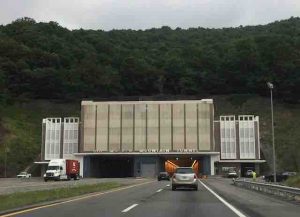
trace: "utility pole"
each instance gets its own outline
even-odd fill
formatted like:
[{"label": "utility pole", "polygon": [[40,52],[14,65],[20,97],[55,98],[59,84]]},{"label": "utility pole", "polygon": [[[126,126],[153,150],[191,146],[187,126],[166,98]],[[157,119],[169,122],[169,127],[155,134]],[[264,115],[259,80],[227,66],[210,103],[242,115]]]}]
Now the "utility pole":
[{"label": "utility pole", "polygon": [[4,177],[7,178],[7,151],[6,142],[4,145],[4,150],[5,148],[4,153],[5,151],[4,162],[4,168],[5,166],[4,171]]},{"label": "utility pole", "polygon": [[273,107],[273,94],[272,89],[273,91],[274,86],[271,82],[267,82],[267,84],[270,90],[271,104],[271,113],[272,129],[272,138],[273,154],[273,176],[274,182],[275,184],[277,180],[276,179],[276,162],[275,145],[275,141],[274,128],[274,124]]}]

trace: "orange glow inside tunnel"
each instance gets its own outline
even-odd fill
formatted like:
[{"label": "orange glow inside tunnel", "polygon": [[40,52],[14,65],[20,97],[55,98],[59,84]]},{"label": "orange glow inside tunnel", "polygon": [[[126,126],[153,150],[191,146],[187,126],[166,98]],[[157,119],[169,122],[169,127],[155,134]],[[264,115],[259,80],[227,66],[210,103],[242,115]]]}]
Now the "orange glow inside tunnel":
[{"label": "orange glow inside tunnel", "polygon": [[165,161],[165,171],[169,173],[171,176],[174,173],[177,167],[192,167],[196,175],[198,176],[199,174],[200,163],[196,160],[186,159],[170,160],[172,159]]}]

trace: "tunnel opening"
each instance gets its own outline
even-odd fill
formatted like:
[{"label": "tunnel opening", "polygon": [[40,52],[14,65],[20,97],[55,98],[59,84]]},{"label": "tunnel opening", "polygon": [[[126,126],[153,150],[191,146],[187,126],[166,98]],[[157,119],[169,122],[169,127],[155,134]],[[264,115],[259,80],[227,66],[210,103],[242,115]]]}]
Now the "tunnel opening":
[{"label": "tunnel opening", "polygon": [[91,177],[102,178],[118,178],[129,177],[133,177],[134,171],[133,167],[134,163],[134,161],[133,157],[92,157],[91,160],[90,175]]},{"label": "tunnel opening", "polygon": [[172,176],[174,173],[177,167],[192,167],[194,171],[197,175],[199,175],[200,167],[200,161],[197,159],[193,159],[192,157],[188,157],[184,158],[174,157],[175,158],[171,158],[165,159],[164,163],[164,167],[165,171],[169,173]]},{"label": "tunnel opening", "polygon": [[241,166],[241,175],[242,177],[246,177],[246,172],[249,170],[255,171],[255,164],[253,163],[242,163]]}]

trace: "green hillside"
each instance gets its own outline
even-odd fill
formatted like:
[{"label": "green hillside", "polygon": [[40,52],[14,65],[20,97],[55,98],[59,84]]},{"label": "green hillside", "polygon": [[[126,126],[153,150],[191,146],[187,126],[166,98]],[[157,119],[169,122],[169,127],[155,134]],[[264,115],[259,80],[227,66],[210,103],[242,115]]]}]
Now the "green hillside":
[{"label": "green hillside", "polygon": [[150,95],[165,94],[177,95],[220,94],[250,94],[266,95],[266,81],[272,81],[276,87],[275,91],[278,98],[290,102],[298,102],[300,89],[300,18],[292,18],[264,25],[217,29],[197,28],[182,29],[178,28],[173,30],[167,26],[145,30],[114,30],[110,31],[94,30],[71,30],[61,27],[57,22],[39,23],[29,18],[22,18],[4,26],[0,26],[0,98],[15,97],[42,99],[76,99],[84,97],[98,97]]},{"label": "green hillside", "polygon": [[3,175],[4,157],[4,143],[9,147],[8,161],[9,165],[9,174],[13,175],[23,169],[38,157],[40,150],[42,117],[50,116],[79,115],[80,105],[79,101],[84,98],[109,98],[122,99],[134,96],[162,96],[165,100],[170,96],[179,96],[205,98],[214,95],[216,106],[216,114],[254,114],[260,116],[263,155],[269,160],[271,155],[270,142],[270,131],[269,91],[266,86],[267,80],[274,83],[276,138],[278,164],[283,170],[300,170],[299,124],[300,76],[300,18],[291,18],[286,20],[278,21],[266,25],[248,26],[233,28],[211,29],[206,28],[172,29],[167,26],[145,30],[69,30],[54,22],[45,23],[36,21],[30,18],[22,18],[6,25],[0,25],[0,171]]},{"label": "green hillside", "polygon": [[0,105],[0,178],[4,173],[4,144],[6,144],[8,150],[7,157],[7,164],[8,166],[7,175],[12,176],[24,169],[34,161],[38,159],[40,152],[42,130],[41,132],[42,122],[42,118],[49,117],[79,116],[80,110],[80,103],[58,103],[42,101],[28,101],[30,102],[15,103],[12,105]]}]

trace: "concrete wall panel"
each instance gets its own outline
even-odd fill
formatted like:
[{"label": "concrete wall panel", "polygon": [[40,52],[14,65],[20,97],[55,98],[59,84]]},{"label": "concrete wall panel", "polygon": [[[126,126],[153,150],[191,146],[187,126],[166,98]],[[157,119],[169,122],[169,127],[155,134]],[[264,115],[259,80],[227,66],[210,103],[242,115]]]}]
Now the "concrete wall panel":
[{"label": "concrete wall panel", "polygon": [[184,131],[184,104],[173,104],[173,149],[175,150],[184,149],[185,144]]},{"label": "concrete wall panel", "polygon": [[158,150],[159,148],[159,106],[158,104],[148,104],[147,107],[147,149],[154,149]]},{"label": "concrete wall panel", "polygon": [[95,149],[95,132],[96,110],[96,106],[94,105],[84,105],[82,106],[83,114],[84,127],[83,132],[84,130],[83,151],[94,151]]},{"label": "concrete wall panel", "polygon": [[254,116],[252,115],[240,115],[238,116],[239,122],[239,132],[240,152],[240,158],[243,159],[255,159],[256,156],[255,151],[255,133]]},{"label": "concrete wall panel", "polygon": [[211,129],[210,110],[209,104],[201,103],[199,103],[198,106],[198,128],[199,146],[199,150],[202,151],[210,150],[211,141],[210,132]]},{"label": "concrete wall panel", "polygon": [[189,149],[198,149],[197,146],[197,134],[198,136],[197,127],[197,104],[189,104],[189,103],[185,105],[186,115],[186,148]]},{"label": "concrete wall panel", "polygon": [[122,151],[133,151],[133,128],[133,121],[134,109],[134,105],[132,104],[126,104],[122,105],[122,141]]},{"label": "concrete wall panel", "polygon": [[172,133],[171,122],[171,104],[160,104],[160,149],[163,150],[171,150],[172,144],[171,145],[172,140],[172,136],[171,131]]},{"label": "concrete wall panel", "polygon": [[78,138],[79,124],[79,118],[71,117],[66,117],[68,118],[64,118],[63,129],[63,158],[66,159],[70,158],[70,156],[73,156],[73,153],[77,153],[78,151],[78,142],[79,136]]},{"label": "concrete wall panel", "polygon": [[96,151],[108,151],[108,104],[100,104],[98,105],[97,106],[97,136],[96,147]]},{"label": "concrete wall panel", "polygon": [[[79,150],[92,152],[97,151],[145,151],[146,149],[165,150],[197,149],[200,151],[209,151],[213,146],[212,128],[213,110],[211,109],[212,103],[206,100],[202,101],[169,101],[165,102],[161,101],[135,102],[103,102],[83,101],[82,106],[82,143],[84,148]],[[197,111],[197,104],[198,106],[198,114]]]},{"label": "concrete wall panel", "polygon": [[61,118],[47,118],[42,120],[45,125],[45,150],[44,148],[45,153],[44,155],[46,160],[56,159],[60,157],[61,153],[62,145],[61,146],[62,141],[62,137],[61,133],[62,129],[62,123]]},{"label": "concrete wall panel", "polygon": [[135,151],[146,150],[146,104],[136,104],[135,107],[135,130],[134,128],[135,134],[135,140],[134,147]]},{"label": "concrete wall panel", "polygon": [[109,116],[109,151],[120,151],[120,142],[121,120],[121,105],[119,104],[112,104],[110,105]]}]

